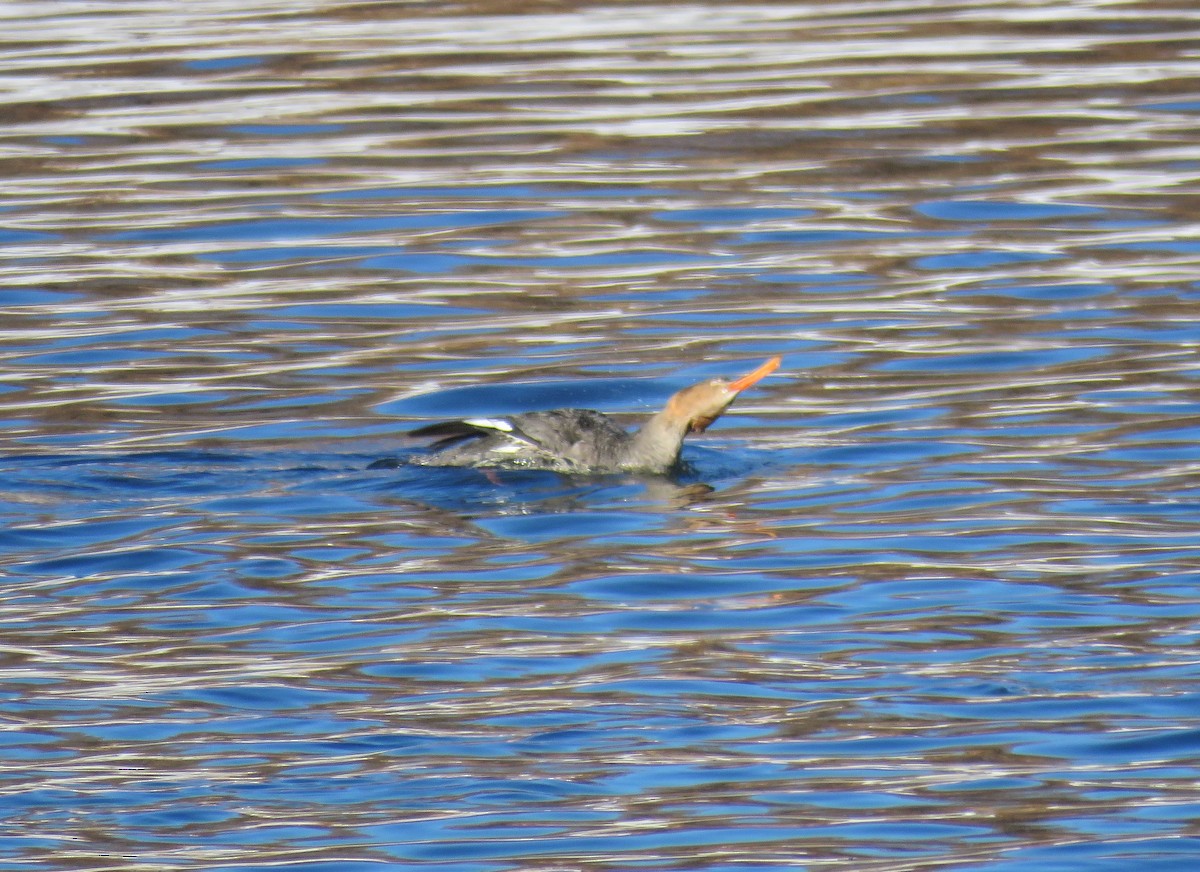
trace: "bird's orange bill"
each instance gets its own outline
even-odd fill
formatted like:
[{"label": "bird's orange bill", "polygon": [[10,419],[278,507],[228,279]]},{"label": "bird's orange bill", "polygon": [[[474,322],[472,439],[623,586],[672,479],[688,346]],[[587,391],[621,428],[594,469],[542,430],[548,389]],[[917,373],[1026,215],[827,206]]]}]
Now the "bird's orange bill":
[{"label": "bird's orange bill", "polygon": [[729,390],[739,392],[753,385],[776,370],[781,365],[781,356],[774,356],[752,372],[733,382],[728,385]]}]

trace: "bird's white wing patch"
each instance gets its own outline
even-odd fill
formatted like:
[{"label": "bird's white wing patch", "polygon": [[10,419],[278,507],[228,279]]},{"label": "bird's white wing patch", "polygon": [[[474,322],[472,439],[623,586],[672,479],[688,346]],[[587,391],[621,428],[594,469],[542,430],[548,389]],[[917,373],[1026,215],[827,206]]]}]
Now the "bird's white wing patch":
[{"label": "bird's white wing patch", "polygon": [[528,450],[529,443],[513,439],[496,446],[491,449],[492,453],[499,455],[518,454]]},{"label": "bird's white wing patch", "polygon": [[544,450],[537,441],[521,431],[510,419],[496,418],[472,418],[462,420],[464,424],[483,430],[491,430],[504,435],[509,441],[493,446],[491,450],[499,454],[517,454],[532,448],[539,450]]},{"label": "bird's white wing patch", "polygon": [[510,422],[504,419],[494,418],[472,418],[468,419],[464,419],[463,423],[476,427],[487,429],[492,429],[507,433],[513,432],[514,428]]}]

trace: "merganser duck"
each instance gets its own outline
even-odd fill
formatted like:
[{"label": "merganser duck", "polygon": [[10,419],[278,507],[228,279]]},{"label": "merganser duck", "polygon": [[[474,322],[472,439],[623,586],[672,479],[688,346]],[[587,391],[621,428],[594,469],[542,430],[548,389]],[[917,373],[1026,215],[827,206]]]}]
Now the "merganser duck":
[{"label": "merganser duck", "polygon": [[407,462],[413,465],[547,470],[580,474],[602,474],[628,472],[663,474],[677,466],[684,437],[689,433],[701,433],[723,413],[743,391],[779,368],[782,358],[776,355],[748,374],[732,382],[716,378],[682,389],[669,399],[664,409],[648,420],[637,432],[630,433],[601,412],[585,409],[559,409],[498,417],[474,418],[430,424],[410,431],[412,437],[441,437],[431,445],[432,454],[410,456]]}]

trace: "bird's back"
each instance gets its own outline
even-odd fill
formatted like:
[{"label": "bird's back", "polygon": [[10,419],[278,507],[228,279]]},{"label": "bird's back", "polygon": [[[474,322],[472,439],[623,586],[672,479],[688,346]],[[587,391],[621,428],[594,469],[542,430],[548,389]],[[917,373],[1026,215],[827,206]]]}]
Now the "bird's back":
[{"label": "bird's back", "polygon": [[419,465],[526,468],[573,472],[581,472],[618,466],[631,436],[611,419],[597,411],[585,409],[557,409],[493,418],[476,418],[431,425],[412,431],[412,435],[443,437],[433,445],[434,453],[415,457],[410,461]]}]

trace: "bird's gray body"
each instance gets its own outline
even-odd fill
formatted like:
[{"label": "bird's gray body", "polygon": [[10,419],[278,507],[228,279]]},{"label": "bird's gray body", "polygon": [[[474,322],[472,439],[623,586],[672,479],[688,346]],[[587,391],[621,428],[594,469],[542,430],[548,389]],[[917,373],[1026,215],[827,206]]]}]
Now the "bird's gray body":
[{"label": "bird's gray body", "polygon": [[414,430],[411,435],[443,437],[432,445],[432,454],[411,456],[409,462],[416,465],[437,466],[493,467],[549,470],[572,473],[603,472],[640,469],[656,472],[665,472],[674,463],[649,462],[634,451],[635,437],[602,413],[586,409],[557,409],[504,417],[478,418],[434,424]]}]

